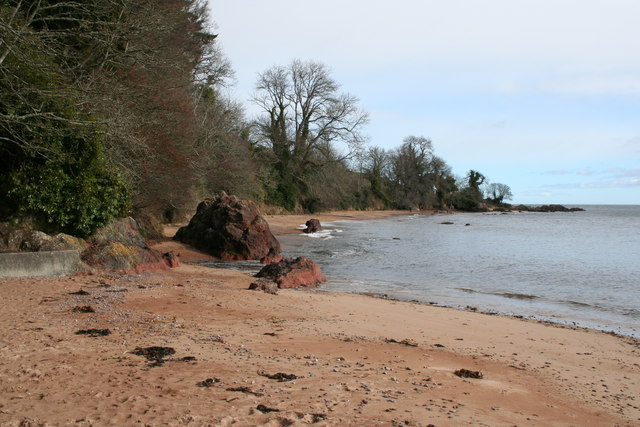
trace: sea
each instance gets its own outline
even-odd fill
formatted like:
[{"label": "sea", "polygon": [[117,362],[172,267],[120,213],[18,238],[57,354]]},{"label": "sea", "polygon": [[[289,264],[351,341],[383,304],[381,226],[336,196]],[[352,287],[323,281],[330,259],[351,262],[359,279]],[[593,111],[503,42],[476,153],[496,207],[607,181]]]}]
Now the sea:
[{"label": "sea", "polygon": [[583,207],[585,212],[534,213],[530,212],[430,214],[405,215],[373,220],[324,223],[320,233],[279,236],[286,256],[305,256],[318,263],[329,280],[317,290],[324,292],[345,292],[367,294],[457,308],[524,317],[597,329],[635,337],[640,337],[640,206],[616,206],[595,205]]}]

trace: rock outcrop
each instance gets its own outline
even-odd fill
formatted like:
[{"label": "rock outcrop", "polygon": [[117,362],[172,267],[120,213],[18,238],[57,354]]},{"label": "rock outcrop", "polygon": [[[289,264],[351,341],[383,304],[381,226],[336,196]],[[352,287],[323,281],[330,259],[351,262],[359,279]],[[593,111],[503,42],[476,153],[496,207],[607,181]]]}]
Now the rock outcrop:
[{"label": "rock outcrop", "polygon": [[179,266],[179,261],[176,255],[172,253],[162,253],[148,247],[145,240],[138,230],[136,222],[131,217],[113,221],[90,236],[85,240],[61,233],[51,236],[44,232],[12,227],[5,223],[0,224],[0,252],[41,252],[74,250],[78,252],[82,261],[77,267],[76,273],[90,273],[99,270],[119,271],[128,273],[155,270],[161,270]]},{"label": "rock outcrop", "polygon": [[85,249],[86,245],[82,239],[78,238],[62,233],[51,236],[41,231],[18,228],[13,227],[5,223],[0,223],[0,252],[28,252],[51,251],[77,250],[81,252]]},{"label": "rock outcrop", "polygon": [[269,279],[277,284],[279,288],[290,288],[300,286],[316,285],[325,282],[326,278],[321,271],[319,266],[312,261],[304,257],[299,257],[295,259],[286,258],[276,263],[269,264],[262,268],[256,275],[256,277]]},{"label": "rock outcrop", "polygon": [[306,227],[303,231],[305,233],[313,233],[317,232],[322,231],[322,228],[319,220],[317,219],[310,219],[305,223]]},{"label": "rock outcrop", "polygon": [[280,253],[280,244],[271,232],[268,224],[260,214],[256,204],[251,201],[243,201],[234,196],[222,192],[213,199],[205,200],[198,205],[196,213],[187,226],[180,228],[173,239],[193,246],[216,257],[227,260],[246,260],[261,259],[269,254],[273,257]]},{"label": "rock outcrop", "polygon": [[112,221],[105,226],[95,231],[92,235],[87,238],[90,244],[95,245],[101,245],[108,242],[111,243],[119,243],[128,246],[134,246],[142,248],[147,248],[146,241],[139,231],[137,223],[133,218],[128,217]]},{"label": "rock outcrop", "polygon": [[549,205],[533,206],[521,205],[515,206],[510,209],[516,211],[533,212],[575,212],[584,211],[584,209],[578,207],[568,208],[562,205],[554,204]]},{"label": "rock outcrop", "polygon": [[89,246],[81,255],[82,260],[91,267],[102,270],[110,270],[130,273],[135,272],[162,270],[179,266],[179,261],[176,255],[170,252],[164,254],[148,247],[145,240],[138,230],[136,221],[131,217],[112,221],[106,226],[98,230],[87,239]]},{"label": "rock outcrop", "polygon": [[273,247],[264,257],[259,260],[263,264],[270,264],[279,262],[285,258],[275,249]]}]

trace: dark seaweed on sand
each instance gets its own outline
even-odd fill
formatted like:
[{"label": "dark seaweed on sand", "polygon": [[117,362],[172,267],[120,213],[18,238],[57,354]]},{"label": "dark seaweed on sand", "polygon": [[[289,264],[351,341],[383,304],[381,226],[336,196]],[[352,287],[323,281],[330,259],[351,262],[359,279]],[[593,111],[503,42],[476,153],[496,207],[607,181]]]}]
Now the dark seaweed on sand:
[{"label": "dark seaweed on sand", "polygon": [[255,408],[259,411],[263,413],[277,412],[281,412],[280,411],[279,409],[271,408],[261,404],[260,404]]},{"label": "dark seaweed on sand", "polygon": [[170,347],[153,346],[144,348],[138,347],[131,352],[132,354],[145,357],[150,362],[150,366],[159,366],[163,364],[165,360],[163,359],[166,357],[175,354],[175,350]]},{"label": "dark seaweed on sand", "polygon": [[92,306],[87,305],[85,306],[77,306],[72,309],[73,312],[88,313],[94,313],[95,311]]},{"label": "dark seaweed on sand", "polygon": [[281,382],[291,381],[299,378],[299,377],[293,374],[280,373],[272,374],[274,375],[267,374],[263,372],[258,373],[267,378]]},{"label": "dark seaweed on sand", "polygon": [[111,334],[111,331],[108,329],[87,329],[83,330],[79,330],[74,334],[79,335],[87,335],[91,337],[106,336]]},{"label": "dark seaweed on sand", "polygon": [[465,369],[459,369],[454,372],[455,375],[462,378],[468,378],[481,379],[483,378],[483,374],[479,371],[473,371]]}]

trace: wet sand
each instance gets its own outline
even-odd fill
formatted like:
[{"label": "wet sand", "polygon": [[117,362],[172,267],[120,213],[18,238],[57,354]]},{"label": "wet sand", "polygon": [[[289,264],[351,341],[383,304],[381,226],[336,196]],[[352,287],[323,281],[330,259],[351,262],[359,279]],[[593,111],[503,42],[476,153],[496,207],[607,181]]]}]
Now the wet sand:
[{"label": "wet sand", "polygon": [[[631,426],[640,424],[640,341],[601,332],[365,296],[304,290],[281,290],[277,296],[246,289],[252,279],[247,273],[188,265],[188,261],[209,258],[180,244],[168,241],[156,245],[163,250],[173,249],[182,253],[183,266],[169,271],[136,275],[107,274],[65,278],[0,280],[0,419],[0,425],[191,425],[250,426],[323,425],[492,426]],[[270,216],[268,220],[276,232],[290,232],[310,217]],[[176,353],[150,360],[134,352],[150,346],[171,347]],[[459,368],[482,372],[482,379],[456,377]],[[109,329],[109,335],[77,335],[78,330]],[[355,219],[368,216],[350,212],[324,218]],[[73,309],[90,305],[93,314]],[[88,295],[70,294],[81,289]]]}]

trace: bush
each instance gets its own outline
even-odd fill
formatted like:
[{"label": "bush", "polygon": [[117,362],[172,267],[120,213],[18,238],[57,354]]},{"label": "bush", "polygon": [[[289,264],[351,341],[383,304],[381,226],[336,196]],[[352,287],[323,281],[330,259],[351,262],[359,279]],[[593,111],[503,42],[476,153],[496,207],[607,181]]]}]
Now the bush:
[{"label": "bush", "polygon": [[463,191],[455,194],[452,199],[452,204],[455,209],[463,211],[473,211],[478,208],[479,202],[473,197],[467,193]]},{"label": "bush", "polygon": [[56,156],[53,160],[36,155],[28,157],[9,177],[9,189],[7,197],[16,208],[15,217],[32,217],[40,229],[48,231],[60,231],[82,237],[89,235],[98,228],[104,226],[114,217],[120,216],[126,212],[129,206],[129,190],[119,175],[109,170],[102,155],[99,141],[76,140],[64,156]]}]

